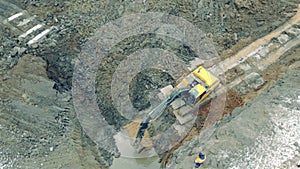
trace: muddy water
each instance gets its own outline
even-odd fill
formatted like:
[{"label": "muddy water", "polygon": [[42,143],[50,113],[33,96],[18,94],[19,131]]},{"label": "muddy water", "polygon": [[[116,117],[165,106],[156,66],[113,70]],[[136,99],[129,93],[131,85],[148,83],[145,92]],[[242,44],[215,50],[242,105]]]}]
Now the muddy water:
[{"label": "muddy water", "polygon": [[160,167],[159,158],[156,156],[148,158],[129,158],[123,157],[114,159],[113,164],[110,168],[111,169],[119,169],[124,168],[125,165],[127,167],[125,168],[136,169],[159,169]]},{"label": "muddy water", "polygon": [[115,158],[113,162],[113,165],[109,168],[112,169],[118,169],[122,167],[126,166],[126,168],[135,169],[141,169],[145,168],[149,169],[149,168],[153,169],[160,168],[160,164],[158,163],[159,159],[159,158],[155,152],[154,149],[152,149],[146,152],[138,153],[137,153],[135,148],[132,145],[133,139],[127,136],[125,130],[122,130],[114,136],[116,143],[117,146],[121,154],[121,158]]}]

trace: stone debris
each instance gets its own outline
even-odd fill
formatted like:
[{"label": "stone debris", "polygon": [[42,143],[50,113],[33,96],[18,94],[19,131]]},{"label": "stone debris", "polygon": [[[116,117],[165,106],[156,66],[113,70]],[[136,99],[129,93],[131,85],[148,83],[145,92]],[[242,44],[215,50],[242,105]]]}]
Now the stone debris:
[{"label": "stone debris", "polygon": [[174,110],[178,109],[185,105],[185,101],[180,98],[175,99],[171,104],[170,104]]},{"label": "stone debris", "polygon": [[264,85],[265,81],[264,80],[262,77],[262,76],[255,72],[252,72],[252,73],[246,76],[244,81],[245,81],[248,86],[249,87],[255,90],[257,90]]},{"label": "stone debris", "polygon": [[173,90],[174,90],[172,85],[169,85],[159,90],[162,92],[165,96],[166,96],[170,95]]},{"label": "stone debris", "polygon": [[[173,113],[175,114],[176,118],[181,125],[183,125],[193,120],[195,117],[192,113],[189,112],[191,111],[184,112],[182,111],[182,113],[186,115],[182,116],[178,113],[181,112],[181,110],[175,110]],[[186,109],[192,110],[190,106],[189,108]]]},{"label": "stone debris", "polygon": [[283,44],[287,43],[290,39],[290,37],[286,34],[282,34],[277,38],[279,43],[282,44]]},{"label": "stone debris", "polygon": [[269,49],[270,45],[274,45],[272,44],[274,43],[270,43],[269,45],[264,47],[260,50],[257,52],[260,56],[264,58],[265,56],[266,58],[266,56],[270,51],[270,47]]},{"label": "stone debris", "polygon": [[285,32],[290,36],[294,36],[295,37],[299,35],[300,35],[300,29],[293,27],[292,27]]},{"label": "stone debris", "polygon": [[193,107],[189,106],[190,105],[186,105],[182,107],[181,107],[178,112],[178,116],[179,115],[182,117],[186,116],[186,115],[191,113],[193,111]]},{"label": "stone debris", "polygon": [[251,66],[249,64],[245,63],[242,64],[241,65],[240,63],[239,68],[243,70],[243,72],[248,73],[251,71]]}]

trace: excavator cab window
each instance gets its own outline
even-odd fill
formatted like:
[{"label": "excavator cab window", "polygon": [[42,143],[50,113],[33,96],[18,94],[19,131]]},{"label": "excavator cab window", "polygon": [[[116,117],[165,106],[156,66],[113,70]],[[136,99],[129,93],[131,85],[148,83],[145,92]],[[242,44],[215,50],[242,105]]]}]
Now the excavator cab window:
[{"label": "excavator cab window", "polygon": [[200,95],[199,97],[199,92],[197,90],[193,90],[186,96],[185,100],[188,104],[193,106],[194,105],[200,101],[206,93],[206,91],[204,91],[204,92],[200,94]]},{"label": "excavator cab window", "polygon": [[194,105],[194,104],[196,100],[196,96],[199,94],[197,90],[193,90],[189,92],[186,98],[186,102],[190,105]]},{"label": "excavator cab window", "polygon": [[191,83],[191,87],[193,87],[197,85],[198,84],[200,84],[195,80]]}]

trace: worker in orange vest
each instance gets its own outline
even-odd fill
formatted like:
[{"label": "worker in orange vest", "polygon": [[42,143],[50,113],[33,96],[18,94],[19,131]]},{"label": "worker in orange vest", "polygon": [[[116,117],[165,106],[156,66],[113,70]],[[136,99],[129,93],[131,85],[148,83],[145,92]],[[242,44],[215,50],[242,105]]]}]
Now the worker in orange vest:
[{"label": "worker in orange vest", "polygon": [[201,151],[197,157],[194,162],[195,164],[195,168],[199,168],[203,163],[206,159],[206,158],[205,154],[202,154]]}]

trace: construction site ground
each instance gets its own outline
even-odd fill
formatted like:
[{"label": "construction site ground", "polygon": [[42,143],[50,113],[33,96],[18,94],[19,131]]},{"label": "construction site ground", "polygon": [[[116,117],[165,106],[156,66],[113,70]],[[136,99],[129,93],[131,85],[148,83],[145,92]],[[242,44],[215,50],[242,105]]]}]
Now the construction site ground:
[{"label": "construction site ground", "polygon": [[[202,168],[295,168],[295,164],[300,160],[299,106],[300,100],[299,86],[300,68],[300,5],[297,0],[269,1],[248,0],[224,1],[146,1],[105,1],[87,0],[83,2],[74,0],[62,1],[32,0],[14,1],[0,0],[2,6],[13,6],[9,12],[1,8],[0,39],[2,43],[0,50],[1,55],[0,84],[0,168],[48,168],[93,169],[106,168],[117,169],[121,167],[136,169],[146,168],[191,169],[195,158],[199,151],[205,152],[208,158]],[[225,107],[223,111],[213,115],[209,113],[211,106],[210,102],[199,109],[193,126],[185,138],[168,151],[150,158],[133,158],[115,154],[104,149],[88,136],[81,124],[74,108],[71,88],[74,64],[80,55],[81,48],[97,29],[110,21],[125,15],[147,11],[167,13],[182,17],[201,29],[213,42],[220,57],[203,64],[214,73],[226,77],[221,86],[226,87]],[[96,92],[98,105],[103,111],[104,119],[112,126],[125,135],[134,138],[140,121],[132,123],[121,116],[113,106],[110,93],[112,76],[121,60],[136,50],[152,47],[167,49],[171,49],[184,60],[191,60],[189,51],[186,47],[171,40],[143,34],[125,39],[114,48],[108,57],[101,62],[97,78]],[[36,42],[35,36],[26,36],[27,27],[18,28],[18,22],[7,22],[17,13],[22,13],[23,20],[30,19],[30,28],[36,25],[43,28],[38,33],[46,31],[47,35]],[[152,74],[143,73],[141,78],[150,81],[160,82],[142,89],[149,90],[175,84],[173,79],[168,75],[153,70]],[[162,131],[166,130],[177,118],[169,112],[163,120],[157,121]],[[135,104],[141,109],[148,104],[145,98],[135,97],[144,104]],[[149,138],[157,131],[153,128],[145,133],[145,138]],[[150,148],[154,145],[149,139],[145,144]],[[130,85],[130,89],[139,90],[139,86]],[[223,71],[211,67],[217,64]],[[142,96],[150,93],[137,91]],[[114,144],[117,137],[108,141]],[[131,145],[130,141],[122,146],[127,150],[126,144]],[[31,46],[25,45],[30,42]]]}]

